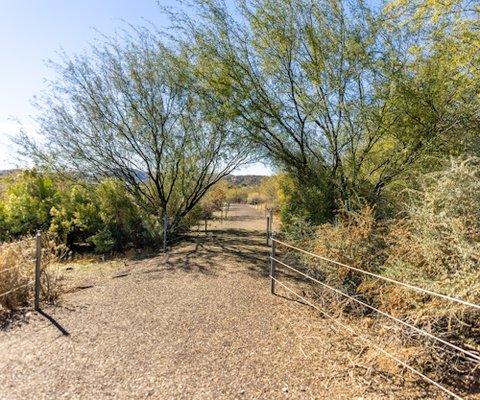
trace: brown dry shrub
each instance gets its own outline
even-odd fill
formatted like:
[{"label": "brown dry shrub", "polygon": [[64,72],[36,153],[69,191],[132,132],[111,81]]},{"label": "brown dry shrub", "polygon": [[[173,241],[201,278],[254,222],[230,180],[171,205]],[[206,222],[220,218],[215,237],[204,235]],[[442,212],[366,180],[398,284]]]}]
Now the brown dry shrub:
[{"label": "brown dry shrub", "polygon": [[[366,204],[359,212],[343,210],[338,216],[337,222],[333,224],[328,223],[320,225],[315,231],[315,235],[309,246],[312,251],[327,258],[341,262],[351,266],[378,273],[385,258],[385,225],[375,220],[375,209]],[[310,260],[310,271],[317,276],[322,274],[327,283],[339,285],[351,292],[356,290],[368,277],[351,271],[347,268],[327,263]]]},{"label": "brown dry shrub", "polygon": [[[8,243],[0,244],[0,295],[7,293],[6,295],[0,296],[0,314],[17,310],[31,305],[33,298],[33,285],[35,274],[35,268],[36,246],[34,237],[27,237],[20,240]],[[59,279],[58,268],[55,267],[53,253],[54,242],[45,237],[43,237],[42,245],[41,299],[45,301],[52,302],[57,299],[59,292]]]},{"label": "brown dry shrub", "polygon": [[400,279],[404,279],[430,289],[466,299],[480,304],[480,160],[476,159],[452,160],[450,168],[444,171],[427,175],[421,181],[421,190],[410,191],[410,200],[406,208],[407,217],[392,225],[387,240],[390,245],[385,267],[389,275]]},{"label": "brown dry shrub", "polygon": [[[430,290],[480,304],[480,159],[452,159],[450,166],[443,171],[426,175],[420,181],[420,189],[408,192],[410,199],[405,208],[406,218],[392,222],[386,241],[388,245],[388,256],[384,264],[385,274],[397,280],[411,283]],[[439,298],[423,295],[390,285],[380,290],[376,298],[382,308],[461,347],[480,352],[479,318],[480,314],[478,310]],[[466,372],[474,366],[444,352],[441,347],[431,346],[424,351],[425,364],[435,369],[440,377],[455,371]]]},{"label": "brown dry shrub", "polygon": [[[315,235],[308,240],[302,238],[301,246],[325,257],[359,268],[427,289],[480,304],[480,159],[452,159],[450,166],[442,171],[425,175],[419,179],[419,189],[407,191],[408,201],[398,218],[379,222],[375,217],[373,208],[366,206],[358,212],[341,212],[337,224],[323,224],[315,229]],[[480,353],[480,316],[477,310],[386,282],[307,256],[303,256],[297,259],[313,276],[373,306],[455,344]],[[474,365],[437,343],[380,316],[375,325],[397,326],[401,340],[397,348],[405,361],[414,365],[438,379],[447,377],[463,383],[480,379],[480,368],[472,372]],[[373,312],[317,286],[320,301],[337,315],[344,312],[363,317]],[[412,352],[400,351],[400,348],[416,350]]]}]

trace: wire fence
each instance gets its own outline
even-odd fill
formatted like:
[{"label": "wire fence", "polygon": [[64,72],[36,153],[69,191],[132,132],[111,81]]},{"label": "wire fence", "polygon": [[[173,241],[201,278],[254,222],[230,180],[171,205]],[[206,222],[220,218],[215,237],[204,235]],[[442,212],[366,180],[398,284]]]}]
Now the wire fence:
[{"label": "wire fence", "polygon": [[[31,271],[27,271],[27,275],[25,278],[29,281],[23,284],[23,280],[18,284],[12,287],[7,287],[0,295],[0,301],[8,302],[8,296],[13,295],[22,290],[27,289],[33,290],[34,306],[35,311],[40,309],[40,293],[41,283],[42,261],[42,236],[40,232],[37,232],[36,236],[32,239],[24,239],[23,242],[34,240],[35,248],[35,255],[33,260],[30,261],[35,264]],[[0,281],[6,282],[10,285],[10,281],[6,278],[13,273],[20,274],[20,265],[15,265],[17,266],[1,269],[0,270]],[[31,260],[26,261],[27,263]]]},{"label": "wire fence", "polygon": [[307,281],[320,286],[324,289],[369,309],[403,327],[408,328],[421,335],[439,343],[469,362],[474,364],[476,368],[480,368],[480,353],[466,349],[460,346],[399,318],[324,282],[279,259],[277,246],[281,246],[292,251],[302,253],[335,266],[346,268],[357,273],[372,277],[379,280],[430,296],[435,297],[476,310],[480,310],[480,305],[468,301],[463,299],[436,292],[408,283],[403,282],[342,263],[319,255],[277,239],[271,231],[271,219],[267,223],[267,243],[271,245],[270,264],[270,271],[271,293],[275,294],[275,285],[277,284],[310,306],[321,312],[321,314],[332,321],[347,333],[356,337],[390,359],[439,389],[448,395],[459,400],[464,400],[461,396],[453,392],[444,385],[425,374],[374,342],[365,336],[355,331],[352,327],[347,325],[314,303],[298,293],[293,289],[278,279],[276,268],[280,266],[302,277]]}]

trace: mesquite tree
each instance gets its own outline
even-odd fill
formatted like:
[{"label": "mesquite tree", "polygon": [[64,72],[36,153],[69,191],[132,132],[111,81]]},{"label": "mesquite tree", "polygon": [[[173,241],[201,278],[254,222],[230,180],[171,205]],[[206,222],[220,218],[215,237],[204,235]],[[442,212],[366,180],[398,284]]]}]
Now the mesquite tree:
[{"label": "mesquite tree", "polygon": [[195,55],[198,73],[221,100],[223,109],[237,116],[241,124],[239,128],[275,163],[298,179],[300,189],[297,196],[306,196],[312,212],[319,216],[318,220],[332,217],[335,209],[360,197],[377,202],[385,188],[427,156],[466,134],[468,129],[461,111],[467,101],[461,99],[464,86],[445,59],[435,58],[432,51],[426,52],[425,57],[412,64],[415,55],[410,51],[416,43],[416,35],[403,31],[377,11],[370,9],[365,1],[323,0],[290,0],[278,2],[267,0],[244,0],[233,14],[221,0],[198,0],[199,13],[195,20],[185,16],[185,42],[196,41],[190,47]]},{"label": "mesquite tree", "polygon": [[183,219],[214,184],[247,159],[246,154],[233,131],[231,119],[215,108],[210,96],[197,83],[194,77],[190,60],[179,51],[167,48],[155,34],[145,30],[137,30],[135,34],[122,38],[122,42],[109,40],[101,46],[94,47],[90,54],[71,58],[65,57],[63,62],[55,65],[60,77],[51,84],[49,92],[37,102],[41,111],[39,121],[41,139],[35,142],[28,135],[21,135],[20,140],[25,153],[32,157],[37,163],[73,174],[81,174],[92,179],[114,177],[125,183],[125,187],[143,209],[160,217],[167,213],[170,220],[170,229],[175,230],[181,225]]}]

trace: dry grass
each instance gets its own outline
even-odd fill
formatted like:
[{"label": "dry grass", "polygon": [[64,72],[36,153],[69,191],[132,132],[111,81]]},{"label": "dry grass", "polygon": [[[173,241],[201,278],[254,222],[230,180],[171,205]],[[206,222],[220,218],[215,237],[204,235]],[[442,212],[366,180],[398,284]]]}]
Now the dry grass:
[{"label": "dry grass", "polygon": [[[360,212],[342,212],[336,224],[324,224],[314,229],[313,238],[307,239],[301,234],[297,243],[302,247],[329,258],[366,270],[479,304],[480,296],[480,159],[453,160],[450,167],[441,172],[428,175],[420,179],[420,189],[406,193],[408,200],[401,218],[378,222],[372,207],[364,207]],[[313,276],[369,304],[480,355],[479,312],[467,307],[414,292],[310,257],[288,254],[289,260],[303,266]],[[363,318],[371,316],[371,327],[397,336],[393,349],[406,349],[402,354],[402,358],[437,379],[445,379],[458,382],[469,387],[480,381],[480,374],[474,363],[465,360],[434,341],[426,339],[417,333],[404,329],[393,330],[394,325],[369,309],[325,290],[315,290],[322,304],[338,315],[345,314]]]},{"label": "dry grass", "polygon": [[[31,306],[33,297],[33,284],[35,277],[35,270],[36,248],[34,237],[27,237],[13,242],[0,244],[0,294],[7,294],[0,297],[0,314],[10,313],[26,307]],[[45,236],[42,242],[43,247],[42,254],[41,293],[41,297],[43,301],[53,302],[57,299],[59,292],[59,288],[58,283],[59,279],[58,270],[53,262],[53,243]]]}]

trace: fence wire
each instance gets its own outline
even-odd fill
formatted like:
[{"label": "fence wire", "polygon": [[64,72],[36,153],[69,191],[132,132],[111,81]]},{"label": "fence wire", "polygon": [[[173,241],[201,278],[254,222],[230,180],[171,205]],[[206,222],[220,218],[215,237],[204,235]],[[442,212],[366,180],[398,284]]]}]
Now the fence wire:
[{"label": "fence wire", "polygon": [[369,339],[355,331],[355,330],[341,322],[335,317],[323,310],[319,307],[284,284],[274,277],[270,276],[270,278],[303,301],[308,305],[317,310],[324,316],[331,320],[336,324],[353,335],[357,337],[379,352],[387,356],[410,371],[421,377],[423,379],[441,390],[447,394],[458,400],[464,400],[464,399],[439,383],[435,381],[389,352],[377,345]]},{"label": "fence wire", "polygon": [[6,292],[0,294],[0,298],[5,296],[18,290],[32,285],[36,282],[33,281],[29,282],[29,283],[18,286],[15,287]]},{"label": "fence wire", "polygon": [[338,294],[372,310],[419,333],[437,341],[461,353],[465,356],[470,357],[480,363],[480,355],[475,354],[458,346],[432,334],[428,332],[381,310],[370,305],[331,286],[320,281],[277,259],[278,258],[271,257],[271,259],[287,268],[328,289]]},{"label": "fence wire", "polygon": [[[375,307],[369,304],[325,283],[276,258],[274,251],[270,257],[271,263],[277,263],[311,281],[321,285],[323,287],[339,295],[353,301],[394,321],[444,345],[457,352],[470,362],[475,362],[477,367],[480,366],[480,355],[462,348],[429,332],[407,322]],[[342,323],[336,318],[287,286],[274,277],[275,268],[272,268],[270,277],[272,281],[277,283],[312,307],[319,311],[326,317],[332,320],[341,327],[370,345],[378,351],[387,356],[428,382],[454,398],[464,400],[460,396],[454,393],[436,381],[416,369],[381,347],[372,342],[371,340],[363,336],[350,327]],[[479,310],[480,306],[465,300],[435,292],[407,283],[402,282],[338,262],[281,241],[270,236],[270,239],[273,247],[274,242],[286,247],[333,264],[348,268],[348,269],[405,287],[412,290],[441,298]]]},{"label": "fence wire", "polygon": [[330,263],[347,268],[351,270],[383,280],[392,283],[402,286],[415,291],[424,293],[429,295],[438,297],[467,306],[480,310],[480,305],[475,304],[462,299],[439,293],[410,284],[377,274],[367,271],[333,260],[327,258],[319,255],[297,247],[274,238],[271,238],[272,241],[280,244],[284,246]]}]

